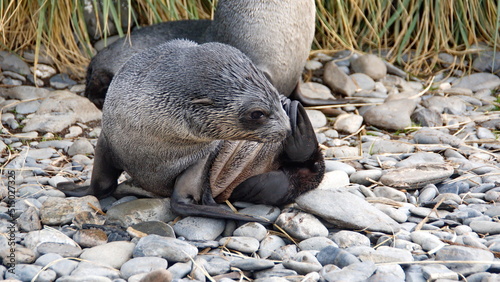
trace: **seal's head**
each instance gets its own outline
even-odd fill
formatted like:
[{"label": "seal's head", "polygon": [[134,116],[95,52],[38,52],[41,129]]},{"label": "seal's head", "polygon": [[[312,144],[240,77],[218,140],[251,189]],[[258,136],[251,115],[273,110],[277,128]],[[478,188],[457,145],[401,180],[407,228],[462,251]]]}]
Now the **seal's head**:
[{"label": "seal's head", "polygon": [[[176,135],[180,140],[191,141],[234,140],[247,140],[261,142],[280,142],[290,133],[290,121],[282,107],[279,93],[260,70],[240,51],[233,47],[219,43],[208,43],[200,45],[187,40],[173,40],[148,51],[135,56],[120,71],[127,76],[119,75],[113,81],[109,95],[111,99],[106,99],[104,113],[119,114],[125,110],[137,117],[127,122],[144,118],[149,120],[154,129],[147,132],[160,132],[169,136]],[[121,99],[129,99],[131,103],[120,103]],[[122,104],[128,104],[127,109],[119,109]],[[145,129],[144,120],[137,126]],[[113,95],[117,95],[121,98],[113,99]],[[120,88],[126,84],[126,89]],[[132,110],[130,105],[135,105]]]}]

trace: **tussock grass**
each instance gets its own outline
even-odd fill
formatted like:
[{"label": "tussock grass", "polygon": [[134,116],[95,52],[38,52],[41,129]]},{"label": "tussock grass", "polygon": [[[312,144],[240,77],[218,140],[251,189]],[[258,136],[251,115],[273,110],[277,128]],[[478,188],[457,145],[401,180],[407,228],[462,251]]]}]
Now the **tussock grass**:
[{"label": "tussock grass", "polygon": [[[318,49],[336,50],[347,49],[368,52],[375,52],[391,61],[403,65],[406,71],[427,75],[433,73],[440,62],[437,54],[442,51],[457,56],[457,62],[453,67],[466,67],[463,63],[475,50],[471,47],[481,43],[498,50],[500,45],[500,5],[497,0],[472,0],[468,1],[436,0],[316,0],[317,8],[317,30],[313,48]],[[98,37],[107,37],[112,28],[106,19],[110,18],[119,35],[124,36],[130,31],[131,24],[148,25],[169,20],[211,18],[218,0],[35,0],[0,0],[0,48],[21,54],[25,50],[34,49],[37,55],[47,55],[53,59],[58,69],[71,74],[75,77],[83,77],[85,68],[92,54],[92,39],[96,32]],[[90,9],[99,20],[96,29],[90,33],[84,19],[84,13]],[[121,7],[133,7],[133,9],[125,9]]]}]

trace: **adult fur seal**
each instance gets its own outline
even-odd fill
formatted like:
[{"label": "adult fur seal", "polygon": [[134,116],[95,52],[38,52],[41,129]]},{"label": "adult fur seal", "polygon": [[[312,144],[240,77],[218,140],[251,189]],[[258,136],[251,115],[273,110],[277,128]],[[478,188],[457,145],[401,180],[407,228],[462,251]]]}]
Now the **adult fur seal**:
[{"label": "adult fur seal", "polygon": [[153,47],[172,39],[189,39],[199,43],[212,42],[222,42],[237,48],[251,58],[258,68],[262,70],[281,94],[288,96],[296,89],[313,41],[315,22],[315,0],[219,0],[215,12],[213,21],[207,20],[195,20],[167,22],[139,29],[131,33],[130,38],[122,38],[97,54],[92,60],[87,70],[87,78],[85,95],[101,109],[109,85],[114,75],[123,64],[133,55],[142,50]]},{"label": "adult fur seal", "polygon": [[[159,196],[172,196],[171,204],[174,211],[181,214],[251,220],[255,218],[229,212],[215,205],[214,197],[218,203],[229,198],[267,204],[281,204],[289,202],[302,193],[317,187],[324,174],[324,162],[312,127],[302,106],[283,97],[245,55],[233,47],[218,43],[197,44],[186,40],[174,40],[133,56],[116,75],[111,84],[104,104],[102,131],[96,147],[91,186],[65,191],[68,196],[79,196],[90,193],[102,198],[114,192],[117,186],[117,180],[122,171],[128,172],[140,187]],[[64,190],[69,187],[63,184],[58,186]]]}]

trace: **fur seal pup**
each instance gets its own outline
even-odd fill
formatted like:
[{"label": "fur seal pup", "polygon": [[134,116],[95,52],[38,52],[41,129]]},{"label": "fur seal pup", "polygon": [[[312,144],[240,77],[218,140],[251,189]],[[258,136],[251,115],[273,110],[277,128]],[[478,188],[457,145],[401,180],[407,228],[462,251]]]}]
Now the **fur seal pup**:
[{"label": "fur seal pup", "polygon": [[227,211],[214,205],[229,198],[268,204],[281,204],[291,201],[303,192],[316,188],[324,175],[324,162],[312,127],[302,106],[296,101],[291,101],[280,95],[267,79],[243,53],[233,47],[219,43],[208,43],[200,45],[187,40],[174,40],[133,56],[118,72],[111,83],[103,110],[102,130],[95,152],[94,166],[90,186],[69,190],[67,185],[58,185],[68,196],[80,196],[91,193],[101,198],[111,194],[116,190],[118,176],[124,171],[128,172],[138,186],[161,197],[171,196],[171,208],[179,214],[215,217],[255,221],[255,218]]},{"label": "fur seal pup", "polygon": [[109,85],[114,75],[127,60],[139,51],[153,47],[172,39],[189,39],[198,43],[215,42],[225,43],[237,48],[251,58],[258,68],[262,70],[282,95],[289,96],[294,92],[301,97],[297,87],[313,41],[315,25],[315,0],[219,0],[215,12],[213,21],[207,20],[194,20],[166,22],[142,28],[131,33],[130,38],[121,38],[97,54],[91,61],[87,70],[87,81],[84,95],[101,109]]}]

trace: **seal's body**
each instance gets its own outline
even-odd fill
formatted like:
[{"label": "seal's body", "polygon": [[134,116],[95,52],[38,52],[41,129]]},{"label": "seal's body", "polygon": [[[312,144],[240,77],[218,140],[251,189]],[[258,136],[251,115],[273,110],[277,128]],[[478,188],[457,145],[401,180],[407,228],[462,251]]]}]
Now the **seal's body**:
[{"label": "seal's body", "polygon": [[324,163],[312,128],[305,112],[298,102],[292,102],[279,94],[261,71],[239,50],[221,43],[208,43],[200,45],[186,40],[174,40],[133,56],[118,72],[110,86],[103,110],[103,127],[96,148],[92,178],[90,187],[64,192],[74,197],[90,193],[102,198],[116,191],[118,176],[126,170],[140,187],[159,196],[172,196],[171,204],[174,211],[183,214],[250,220],[254,219],[228,212],[215,206],[214,197],[219,202],[230,199],[270,204],[280,204],[291,201],[298,195],[317,186],[321,180],[324,172]]},{"label": "seal's body", "polygon": [[262,70],[282,95],[289,96],[297,85],[311,46],[314,34],[315,16],[315,0],[219,0],[213,21],[207,20],[194,20],[167,22],[139,29],[131,33],[130,38],[121,38],[97,54],[92,60],[87,71],[87,81],[85,95],[101,109],[107,89],[115,73],[127,60],[139,51],[156,46],[169,40],[181,38],[192,40],[199,43],[212,42],[222,42],[237,48],[251,58],[258,68]]}]

